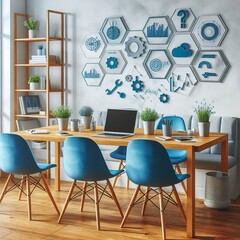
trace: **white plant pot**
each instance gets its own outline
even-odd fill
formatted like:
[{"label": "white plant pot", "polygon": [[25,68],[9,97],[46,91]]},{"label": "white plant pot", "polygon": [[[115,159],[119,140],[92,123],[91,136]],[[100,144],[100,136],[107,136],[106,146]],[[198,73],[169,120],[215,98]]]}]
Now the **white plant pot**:
[{"label": "white plant pot", "polygon": [[210,122],[198,122],[198,124],[199,136],[203,137],[207,137],[209,136],[210,126]]},{"label": "white plant pot", "polygon": [[81,116],[81,125],[82,123],[85,127],[85,129],[90,129],[90,125],[92,118],[92,116]]},{"label": "white plant pot", "polygon": [[147,135],[153,135],[154,133],[155,121],[143,121],[144,134]]},{"label": "white plant pot", "polygon": [[37,35],[37,31],[35,30],[28,30],[28,37],[31,38],[35,38]]},{"label": "white plant pot", "polygon": [[58,126],[60,131],[67,130],[68,130],[68,122],[69,118],[58,118]]},{"label": "white plant pot", "polygon": [[30,84],[29,88],[30,86],[30,90],[38,90],[40,88],[40,84],[38,83],[30,83],[29,86]]}]

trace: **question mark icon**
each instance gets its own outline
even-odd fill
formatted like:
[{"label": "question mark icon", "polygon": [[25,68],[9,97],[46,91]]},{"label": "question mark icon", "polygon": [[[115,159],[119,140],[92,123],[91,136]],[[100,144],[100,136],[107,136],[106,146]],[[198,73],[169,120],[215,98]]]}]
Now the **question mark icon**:
[{"label": "question mark icon", "polygon": [[177,16],[180,16],[181,18],[181,28],[186,28],[186,20],[188,17],[188,11],[184,9],[182,9],[178,11]]}]

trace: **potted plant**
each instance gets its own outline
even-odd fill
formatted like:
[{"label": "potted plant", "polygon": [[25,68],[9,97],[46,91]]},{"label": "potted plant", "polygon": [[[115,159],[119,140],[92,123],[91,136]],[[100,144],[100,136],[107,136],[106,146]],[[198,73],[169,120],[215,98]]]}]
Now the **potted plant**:
[{"label": "potted plant", "polygon": [[60,131],[65,130],[69,129],[68,128],[68,121],[72,111],[68,106],[63,105],[61,106],[60,106],[54,111],[52,113],[53,116],[58,119],[58,123],[59,129]]},{"label": "potted plant", "polygon": [[30,90],[36,90],[40,88],[40,76],[37,74],[34,74],[30,75],[28,79],[28,83],[30,87]]},{"label": "potted plant", "polygon": [[194,111],[197,115],[198,120],[198,124],[199,136],[201,136],[205,137],[209,136],[210,124],[210,116],[215,113],[214,111],[214,107],[212,104],[208,104],[205,100],[204,98],[203,101],[198,104],[196,101],[197,105],[194,110]]},{"label": "potted plant", "polygon": [[92,108],[89,106],[85,106],[81,107],[79,111],[79,115],[81,116],[81,123],[84,124],[84,125],[86,129],[90,129],[90,125],[92,118],[93,112],[94,112]]},{"label": "potted plant", "polygon": [[143,121],[144,134],[149,135],[153,135],[154,133],[155,122],[158,118],[159,117],[157,112],[153,109],[147,108],[144,110],[143,110],[140,116],[142,121]]},{"label": "potted plant", "polygon": [[33,38],[36,37],[36,30],[38,29],[39,23],[39,22],[32,17],[31,16],[28,20],[24,21],[24,26],[29,30],[28,32],[28,36],[29,38]]}]

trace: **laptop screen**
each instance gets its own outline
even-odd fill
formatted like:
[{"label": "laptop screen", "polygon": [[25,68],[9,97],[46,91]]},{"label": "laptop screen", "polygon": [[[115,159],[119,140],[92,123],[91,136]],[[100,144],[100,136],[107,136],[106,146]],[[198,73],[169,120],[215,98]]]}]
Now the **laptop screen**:
[{"label": "laptop screen", "polygon": [[136,120],[137,112],[136,110],[116,109],[108,109],[107,112],[106,122],[105,124],[104,131],[111,132],[134,133],[135,124]]}]

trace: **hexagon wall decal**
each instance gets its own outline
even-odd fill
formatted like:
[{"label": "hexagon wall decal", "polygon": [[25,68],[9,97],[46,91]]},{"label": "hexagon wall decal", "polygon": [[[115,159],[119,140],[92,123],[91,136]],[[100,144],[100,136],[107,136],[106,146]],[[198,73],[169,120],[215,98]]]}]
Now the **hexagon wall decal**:
[{"label": "hexagon wall decal", "polygon": [[111,74],[121,74],[124,70],[126,66],[127,62],[124,56],[120,50],[107,50],[103,55],[100,61],[100,64],[106,73]]},{"label": "hexagon wall decal", "polygon": [[189,95],[192,91],[197,83],[198,82],[196,77],[192,70],[191,66],[186,66],[174,65],[168,79],[169,84],[169,88],[170,92],[180,93],[181,94],[185,95]]},{"label": "hexagon wall decal", "polygon": [[85,81],[88,86],[100,86],[104,77],[104,74],[101,68],[98,63],[87,63],[84,68],[82,72],[82,75]]},{"label": "hexagon wall decal", "polygon": [[98,33],[94,33],[92,34],[88,34],[84,39],[81,45],[81,47],[85,56],[90,59],[95,58],[100,58],[100,57],[102,53],[105,48],[105,43],[100,34]]},{"label": "hexagon wall decal", "polygon": [[172,36],[173,30],[169,22],[170,22],[168,16],[158,16],[154,17],[149,17],[143,29],[144,34],[149,44],[167,44],[171,37]]},{"label": "hexagon wall decal", "polygon": [[118,44],[122,43],[125,39],[127,34],[129,31],[129,29],[123,17],[113,17],[111,18],[106,18],[100,30],[104,37],[107,43],[112,44]]},{"label": "hexagon wall decal", "polygon": [[225,76],[229,70],[230,69],[230,65],[224,54],[221,50],[213,50],[209,51],[205,50],[203,50],[198,52],[198,53],[193,61],[193,68],[197,76],[199,81],[204,82],[221,82],[224,80]]},{"label": "hexagon wall decal", "polygon": [[168,74],[172,67],[172,64],[170,59],[168,55],[166,50],[150,50],[147,55],[145,61],[144,59],[143,65],[149,77],[149,78],[156,79],[162,79],[166,78]]},{"label": "hexagon wall decal", "polygon": [[176,9],[173,14],[171,18],[172,21],[174,26],[175,26],[176,31],[181,32],[187,32],[191,31],[191,30],[196,19],[196,18],[193,13],[191,9],[189,8],[179,8],[181,9]]},{"label": "hexagon wall decal", "polygon": [[170,53],[176,64],[179,64],[190,65],[194,57],[198,50],[198,47],[190,34],[174,34],[173,38],[171,40],[170,44],[168,45],[168,49]]},{"label": "hexagon wall decal", "polygon": [[228,31],[228,29],[221,16],[219,15],[207,15],[205,16],[200,16],[197,21],[195,27],[194,25],[193,32],[194,36],[202,47],[213,47],[220,46],[226,35]]}]

